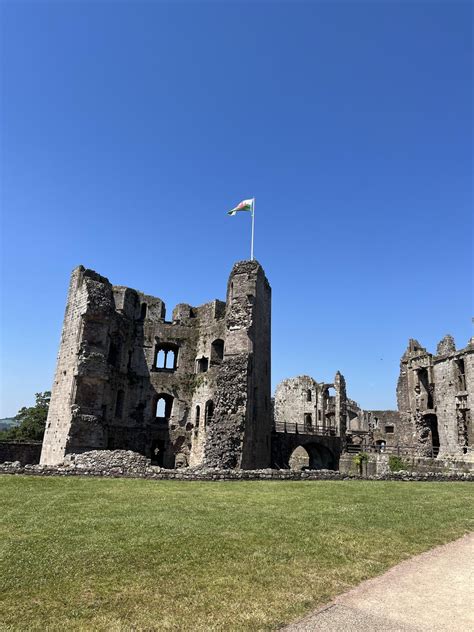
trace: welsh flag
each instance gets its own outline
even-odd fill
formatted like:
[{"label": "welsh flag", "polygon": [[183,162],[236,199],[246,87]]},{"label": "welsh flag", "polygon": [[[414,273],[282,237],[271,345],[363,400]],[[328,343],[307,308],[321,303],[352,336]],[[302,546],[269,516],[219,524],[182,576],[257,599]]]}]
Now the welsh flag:
[{"label": "welsh flag", "polygon": [[228,210],[228,215],[232,216],[241,211],[249,211],[253,212],[254,204],[254,198],[250,199],[244,200],[243,201],[239,203],[236,207],[229,211]]}]

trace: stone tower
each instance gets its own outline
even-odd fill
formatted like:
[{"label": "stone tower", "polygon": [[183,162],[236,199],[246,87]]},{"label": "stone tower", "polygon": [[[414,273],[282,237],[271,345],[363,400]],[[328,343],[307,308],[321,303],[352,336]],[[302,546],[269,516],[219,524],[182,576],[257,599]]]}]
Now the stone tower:
[{"label": "stone tower", "polygon": [[172,320],[166,320],[165,304],[162,300],[122,286],[113,286],[105,277],[79,266],[72,273],[59,353],[41,459],[44,464],[61,464],[66,454],[98,449],[131,449],[149,457],[157,464],[170,467],[202,464],[223,467],[267,467],[270,463],[271,414],[270,409],[270,338],[271,290],[262,268],[256,260],[236,263],[229,278],[226,302],[216,300],[198,307],[182,304],[173,309]]},{"label": "stone tower", "polygon": [[271,433],[272,429],[270,372],[271,320],[271,289],[261,266],[256,261],[246,261],[235,265],[230,276],[227,288],[225,327],[225,348],[224,359],[216,382],[216,411],[208,430],[204,462],[212,466],[249,469],[269,466],[271,457]]}]

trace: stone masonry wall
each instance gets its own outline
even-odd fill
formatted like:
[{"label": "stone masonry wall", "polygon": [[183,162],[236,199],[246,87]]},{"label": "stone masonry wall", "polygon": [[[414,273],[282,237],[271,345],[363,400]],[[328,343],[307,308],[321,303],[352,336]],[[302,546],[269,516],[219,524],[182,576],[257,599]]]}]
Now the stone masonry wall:
[{"label": "stone masonry wall", "polygon": [[[195,468],[166,469],[151,465],[149,460],[127,451],[118,451],[114,455],[94,452],[77,455],[70,455],[68,463],[62,466],[38,465],[22,465],[18,462],[0,464],[0,474],[43,476],[85,476],[115,478],[142,478],[154,480],[212,481],[265,480],[297,481],[302,480],[312,481],[329,480],[355,480],[361,478],[354,472],[345,472],[326,470],[312,470],[306,471],[283,469],[269,469],[247,470],[243,469]],[[474,481],[474,474],[466,471],[422,472],[386,472],[382,474],[376,474],[363,477],[375,480],[414,481]]]},{"label": "stone masonry wall", "polygon": [[270,462],[271,411],[270,402],[270,333],[271,289],[261,267],[256,261],[245,261],[235,265],[230,276],[227,291],[227,305],[225,321],[225,352],[221,370],[217,380],[215,412],[209,426],[205,449],[205,463],[215,466],[251,468],[268,466]]},{"label": "stone masonry wall", "polygon": [[290,423],[294,424],[297,423],[304,427],[306,416],[311,414],[311,421],[312,425],[317,425],[317,406],[319,389],[318,384],[314,379],[305,375],[284,380],[278,384],[275,393],[274,410],[275,422],[279,424]]},{"label": "stone masonry wall", "polygon": [[[70,430],[77,412],[74,406],[74,401],[77,387],[76,378],[78,374],[80,345],[80,341],[85,327],[84,316],[89,310],[94,311],[94,286],[103,280],[100,276],[79,266],[72,272],[57,364],[53,385],[45,436],[41,458],[43,463],[53,464],[62,462],[67,449]],[[92,418],[86,420],[88,436],[92,435],[96,428],[96,419]],[[111,296],[104,309],[111,310]],[[97,322],[96,328],[100,329],[102,322]]]},{"label": "stone masonry wall", "polygon": [[441,456],[456,456],[469,455],[473,450],[472,414],[474,403],[474,340],[472,339],[464,349],[456,350],[454,339],[448,334],[438,344],[436,355],[432,355],[415,340],[410,340],[408,347],[401,360],[397,393],[398,405],[407,430],[411,424],[412,435],[421,455],[436,452]]},{"label": "stone masonry wall", "polygon": [[43,443],[31,441],[27,442],[11,441],[0,441],[0,463],[7,462],[13,462],[18,461],[21,465],[32,464],[39,464],[41,452],[42,444]]},{"label": "stone masonry wall", "polygon": [[[171,321],[166,320],[166,309],[163,300],[122,286],[112,286],[106,278],[82,267],[76,268],[72,274],[57,366],[41,459],[42,464],[58,464],[68,454],[100,449],[120,449],[138,451],[158,465],[167,467],[195,465],[205,461],[208,454],[213,463],[229,462],[229,442],[224,441],[225,427],[233,427],[230,438],[239,466],[268,465],[270,460],[270,288],[260,265],[254,261],[236,263],[230,277],[227,302],[213,301],[196,308],[183,303],[175,307]],[[228,415],[230,394],[225,395],[237,378],[240,406],[232,418]],[[232,366],[244,372],[229,380]],[[218,436],[223,439],[220,454],[216,440]],[[215,430],[218,420],[222,421],[218,434]],[[234,434],[241,437],[236,443]]]}]

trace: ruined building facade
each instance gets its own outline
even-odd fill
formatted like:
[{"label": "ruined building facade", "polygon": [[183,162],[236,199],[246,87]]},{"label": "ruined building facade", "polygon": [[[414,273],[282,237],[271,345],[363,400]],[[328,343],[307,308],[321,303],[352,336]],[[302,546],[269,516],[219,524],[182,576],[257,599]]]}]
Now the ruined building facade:
[{"label": "ruined building facade", "polygon": [[305,375],[283,380],[276,388],[274,402],[274,431],[272,439],[272,463],[278,467],[292,467],[292,458],[299,453],[299,462],[312,469],[326,468],[337,469],[338,457],[345,447],[348,403],[345,380],[341,373],[337,372],[333,383],[318,382],[309,376]]},{"label": "ruined building facade", "polygon": [[114,286],[105,278],[93,271],[78,267],[72,273],[56,371],[41,458],[42,464],[57,464],[63,462],[65,455],[97,449],[130,449],[150,457],[154,463],[167,467],[205,464],[211,466],[242,468],[266,467],[270,464],[271,406],[270,379],[271,363],[270,350],[271,289],[261,266],[254,260],[235,264],[229,278],[225,302],[216,300],[198,307],[182,304],[173,309],[172,320],[166,320],[163,300],[120,286]]},{"label": "ruined building facade", "polygon": [[411,339],[400,361],[400,371],[397,388],[397,398],[398,410],[381,410],[367,411],[359,410],[355,418],[349,422],[348,430],[351,442],[356,437],[364,441],[366,446],[389,448],[399,447],[408,449],[420,456],[439,457],[437,456],[474,459],[472,413],[474,406],[474,339],[470,340],[466,347],[457,350],[452,336],[447,335],[438,344],[436,354],[429,353],[417,340]]},{"label": "ruined building facade", "polygon": [[422,457],[461,459],[470,463],[474,461],[472,413],[474,405],[474,338],[465,348],[457,350],[453,338],[448,334],[439,343],[436,354],[431,354],[415,340],[410,340],[407,349],[401,359],[397,390],[398,410],[362,410],[354,400],[347,398],[345,378],[338,372],[332,384],[317,381],[306,375],[284,380],[276,388],[274,404],[274,431],[272,443],[273,464],[280,467],[335,467],[339,456],[344,452],[371,451]]},{"label": "ruined building facade", "polygon": [[191,466],[250,469],[271,467],[286,468],[297,462],[301,467],[337,469],[340,455],[347,451],[407,449],[420,456],[474,459],[472,417],[474,402],[474,340],[458,351],[451,336],[442,339],[434,356],[413,339],[401,360],[397,392],[398,410],[364,411],[347,395],[345,377],[338,371],[332,383],[319,382],[306,375],[285,380],[278,385],[272,406],[270,387],[271,357],[271,290],[262,267],[255,260],[235,263],[228,281],[225,301],[216,300],[197,307],[179,303],[167,321],[164,301],[129,288],[114,285],[95,272],[78,266],[72,273],[56,371],[41,458],[43,464],[60,464],[68,454],[98,450],[128,449],[147,456],[154,464],[169,468]]},{"label": "ruined building facade", "polygon": [[400,419],[401,439],[408,440],[409,427],[421,454],[430,453],[432,449],[441,455],[461,456],[472,452],[473,439],[472,418],[471,414],[474,409],[474,338],[464,349],[456,350],[454,339],[448,334],[439,343],[435,354],[431,354],[415,340],[410,340],[408,347],[401,360],[397,396]]}]

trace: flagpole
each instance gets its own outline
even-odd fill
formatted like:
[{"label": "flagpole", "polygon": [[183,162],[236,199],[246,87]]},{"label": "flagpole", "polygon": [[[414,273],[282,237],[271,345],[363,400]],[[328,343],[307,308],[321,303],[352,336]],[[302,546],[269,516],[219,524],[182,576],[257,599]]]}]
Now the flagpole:
[{"label": "flagpole", "polygon": [[255,204],[255,198],[253,198],[252,205],[252,220],[251,241],[251,261],[255,260],[254,259],[254,224]]}]

